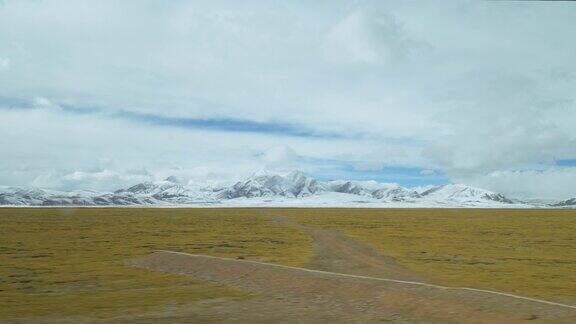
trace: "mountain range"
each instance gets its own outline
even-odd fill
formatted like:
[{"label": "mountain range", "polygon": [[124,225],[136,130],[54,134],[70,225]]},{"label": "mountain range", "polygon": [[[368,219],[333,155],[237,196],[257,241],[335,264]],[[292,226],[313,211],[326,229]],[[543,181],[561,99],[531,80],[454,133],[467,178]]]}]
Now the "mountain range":
[{"label": "mountain range", "polygon": [[406,188],[395,184],[381,183],[374,181],[358,181],[346,180],[320,181],[299,171],[282,174],[263,171],[235,183],[223,186],[203,185],[185,182],[173,176],[157,182],[145,182],[111,192],[100,192],[84,190],[67,192],[33,188],[11,187],[0,187],[0,205],[5,206],[214,206],[287,206],[302,207],[306,206],[375,207],[559,207],[576,207],[576,198],[549,204],[536,204],[510,199],[501,194],[490,191],[461,184],[451,184],[421,188]]}]

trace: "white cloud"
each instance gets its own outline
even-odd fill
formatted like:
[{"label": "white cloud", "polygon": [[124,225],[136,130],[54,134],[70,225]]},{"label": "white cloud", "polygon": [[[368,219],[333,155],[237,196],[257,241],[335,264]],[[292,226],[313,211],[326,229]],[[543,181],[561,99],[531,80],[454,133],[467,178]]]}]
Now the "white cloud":
[{"label": "white cloud", "polygon": [[140,182],[154,180],[152,176],[140,174],[136,175],[128,172],[119,172],[106,169],[95,171],[74,171],[67,173],[62,170],[56,170],[49,172],[44,172],[40,174],[32,181],[32,185],[38,187],[44,187],[62,189],[66,190],[73,189],[87,189],[108,191],[132,185]]},{"label": "white cloud", "polygon": [[48,99],[43,97],[36,97],[35,99],[34,97],[33,103],[34,107],[41,108],[52,108],[57,106]]},{"label": "white cloud", "polygon": [[[139,180],[158,180],[174,175],[193,181],[234,180],[263,168],[280,169],[298,168],[311,172],[324,166],[315,163],[321,160],[345,160],[351,157],[361,160],[365,157],[376,158],[372,150],[378,151],[379,144],[375,142],[369,147],[364,146],[366,140],[351,140],[315,139],[258,134],[195,130],[143,125],[124,120],[118,120],[81,114],[63,114],[59,110],[41,109],[3,110],[0,125],[2,132],[0,139],[3,157],[0,161],[0,177],[5,185],[31,184],[60,189],[85,188],[103,190],[110,190],[135,183]],[[346,156],[342,155],[342,147],[346,147]],[[26,120],[26,128],[22,127],[22,120]]]},{"label": "white cloud", "polygon": [[292,168],[296,167],[298,162],[299,158],[295,151],[290,147],[286,145],[279,145],[270,148],[264,151],[261,155],[261,159],[265,164],[267,168],[273,169],[277,168],[281,169]]},{"label": "white cloud", "polygon": [[361,8],[349,13],[331,29],[326,39],[326,54],[338,62],[357,64],[378,65],[388,65],[401,62],[415,50],[418,43],[410,39],[399,23],[392,16],[380,11]]},{"label": "white cloud", "polygon": [[[167,2],[147,1],[35,1],[21,0],[0,3],[0,99],[28,100],[34,107],[63,107],[38,111],[2,109],[15,104],[0,104],[0,184],[29,184],[41,174],[69,175],[75,172],[111,172],[121,175],[131,170],[147,169],[153,179],[174,172],[200,180],[245,173],[260,167],[295,166],[315,170],[309,161],[334,161],[350,163],[358,170],[373,171],[388,165],[413,166],[443,172],[454,181],[480,179],[490,174],[537,167],[551,170],[555,159],[576,158],[576,111],[574,43],[570,41],[570,31],[575,28],[576,11],[567,9],[567,3],[410,1],[312,2],[249,2],[242,5],[224,1]],[[342,135],[331,139],[164,128],[114,119],[120,111],[188,118],[236,119],[287,124],[299,128]],[[64,107],[103,108],[102,114],[70,115]],[[494,189],[509,190],[501,181],[488,184]],[[527,184],[518,177],[508,177],[510,183]],[[84,180],[97,182],[96,176],[85,176]],[[124,180],[110,176],[110,183]]]},{"label": "white cloud", "polygon": [[567,168],[559,169],[555,168],[541,171],[495,171],[484,176],[480,176],[467,180],[470,182],[488,189],[496,190],[507,195],[523,198],[533,198],[535,197],[555,200],[572,198],[576,196],[576,168]]},{"label": "white cloud", "polygon": [[5,71],[9,69],[11,65],[11,61],[9,58],[1,57],[0,58],[0,72],[1,72]]},{"label": "white cloud", "polygon": [[427,169],[425,169],[421,171],[420,174],[426,176],[430,176],[437,175],[437,172],[433,170]]}]

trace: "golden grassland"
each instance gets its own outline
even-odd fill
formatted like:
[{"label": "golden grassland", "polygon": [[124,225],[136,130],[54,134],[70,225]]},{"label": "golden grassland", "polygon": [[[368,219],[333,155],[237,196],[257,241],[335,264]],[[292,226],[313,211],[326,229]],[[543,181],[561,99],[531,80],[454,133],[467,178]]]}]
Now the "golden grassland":
[{"label": "golden grassland", "polygon": [[162,249],[229,257],[241,257],[291,265],[304,265],[312,254],[310,238],[294,229],[274,224],[255,210],[179,209],[0,209],[0,320],[48,316],[55,318],[69,316],[105,317],[134,314],[176,306],[204,299],[224,297],[231,298],[245,298],[242,292],[225,287],[196,282],[182,276],[161,274],[125,266],[126,260],[147,254],[153,250]]},{"label": "golden grassland", "polygon": [[90,209],[0,209],[0,320],[48,316],[55,318],[67,316],[106,318],[158,310],[211,298],[248,298],[245,294],[231,288],[196,282],[186,277],[151,272],[126,266],[125,261],[161,249],[228,257],[238,257],[303,267],[312,258],[312,242],[309,236],[291,227],[286,227],[270,220],[274,216],[286,216],[308,226],[336,229],[356,239],[367,243],[411,269],[440,284],[491,289],[576,304],[576,211],[564,210],[386,209],[109,209]]},{"label": "golden grassland", "polygon": [[310,209],[305,212],[297,210],[286,210],[284,214],[306,225],[336,229],[358,240],[368,243],[384,254],[393,257],[408,268],[422,274],[433,282],[453,286],[464,286],[494,290],[576,304],[576,210],[512,210],[478,209],[384,209],[377,210],[363,209]]}]

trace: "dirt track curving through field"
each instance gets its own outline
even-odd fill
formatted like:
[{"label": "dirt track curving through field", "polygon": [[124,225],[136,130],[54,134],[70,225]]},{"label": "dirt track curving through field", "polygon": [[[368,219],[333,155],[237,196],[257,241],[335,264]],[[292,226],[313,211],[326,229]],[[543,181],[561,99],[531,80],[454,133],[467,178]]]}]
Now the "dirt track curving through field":
[{"label": "dirt track curving through field", "polygon": [[403,280],[408,280],[427,281],[420,275],[416,274],[398,263],[395,259],[381,254],[370,246],[355,240],[334,230],[319,229],[307,227],[287,218],[281,217],[274,217],[272,221],[283,225],[296,228],[308,234],[313,238],[314,250],[314,255],[311,261],[306,268],[331,272]]},{"label": "dirt track curving through field", "polygon": [[196,279],[236,287],[254,294],[254,298],[243,301],[218,301],[196,305],[190,308],[186,314],[153,317],[146,319],[175,321],[179,320],[252,322],[368,322],[375,321],[445,323],[500,323],[533,322],[576,323],[576,309],[516,296],[468,289],[442,287],[422,282],[422,278],[399,265],[393,259],[381,255],[371,248],[334,231],[312,229],[282,218],[274,220],[310,233],[314,241],[315,257],[306,269],[249,261],[188,254],[168,251],[159,251],[132,262],[136,266],[151,270],[188,275]]}]

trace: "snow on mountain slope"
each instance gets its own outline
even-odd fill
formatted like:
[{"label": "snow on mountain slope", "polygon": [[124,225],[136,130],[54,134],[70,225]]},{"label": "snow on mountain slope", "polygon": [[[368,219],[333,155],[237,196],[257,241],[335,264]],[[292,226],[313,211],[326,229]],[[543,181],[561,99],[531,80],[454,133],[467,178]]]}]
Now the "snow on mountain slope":
[{"label": "snow on mountain slope", "polygon": [[[0,187],[0,205],[19,206],[136,206],[140,205],[183,206],[210,206],[216,204],[224,206],[329,206],[354,207],[528,207],[549,207],[550,205],[538,205],[512,201],[501,194],[460,184],[453,184],[423,188],[408,189],[395,184],[379,183],[375,181],[356,181],[340,180],[321,182],[299,171],[282,174],[263,171],[256,173],[241,181],[227,185],[211,183],[189,183],[175,177],[169,177],[161,181],[140,183],[125,189],[120,189],[110,193],[103,193],[91,191],[79,191],[65,192],[31,188]],[[559,207],[576,207],[576,198],[553,205]]]},{"label": "snow on mountain slope", "polygon": [[101,193],[86,190],[67,192],[53,191],[36,188],[29,189],[27,188],[3,188],[0,193],[0,205],[19,206],[103,206],[118,205],[122,206],[129,205],[148,205],[161,203],[149,197],[136,197],[132,195]]},{"label": "snow on mountain slope", "polygon": [[396,184],[379,183],[375,181],[357,181],[335,180],[327,183],[326,187],[331,191],[371,197],[388,201],[404,201],[411,200],[421,197],[416,191],[404,188]]},{"label": "snow on mountain slope", "polygon": [[422,186],[412,187],[411,190],[412,190],[418,193],[418,194],[422,194],[422,193],[434,188],[439,187],[435,185],[425,185],[427,186]]},{"label": "snow on mountain slope", "polygon": [[558,202],[551,205],[551,206],[558,207],[576,207],[576,197],[569,199]]},{"label": "snow on mountain slope", "polygon": [[428,200],[443,201],[448,201],[466,203],[475,202],[479,203],[488,201],[502,203],[512,203],[514,202],[501,194],[495,193],[494,192],[461,184],[447,184],[449,185],[438,186],[425,191],[419,195]]},{"label": "snow on mountain slope", "polygon": [[381,189],[381,184],[375,181],[357,181],[339,180],[335,180],[327,183],[327,187],[331,191],[350,194],[367,196],[371,196],[375,190]]},{"label": "snow on mountain slope", "polygon": [[291,198],[278,196],[254,198],[242,198],[222,200],[219,205],[225,207],[326,207],[357,208],[471,208],[530,208],[534,206],[524,204],[504,204],[490,201],[479,203],[468,203],[449,201],[448,202],[420,199],[397,201],[388,201],[368,196],[357,195],[330,191],[326,191],[313,195],[296,198]]},{"label": "snow on mountain slope", "polygon": [[139,198],[148,197],[163,202],[177,204],[182,204],[198,202],[213,201],[217,198],[212,189],[201,187],[194,187],[189,185],[185,185],[183,181],[172,176],[158,182],[146,182],[135,185],[126,189],[121,189],[114,192],[114,195],[118,195],[133,196]]},{"label": "snow on mountain slope", "polygon": [[2,187],[0,193],[0,205],[13,205],[17,206],[28,205],[35,205],[40,204],[44,201],[49,198],[50,194],[43,190],[35,188],[24,188],[6,187]]},{"label": "snow on mountain slope", "polygon": [[372,193],[372,197],[376,198],[391,201],[413,201],[421,197],[416,191],[410,190],[399,186],[395,188],[385,189],[379,189]]},{"label": "snow on mountain slope", "polygon": [[294,171],[284,176],[276,174],[262,173],[255,174],[247,179],[236,183],[232,186],[218,193],[218,198],[224,199],[266,197],[276,196],[289,197],[303,197],[321,192],[326,189],[315,179],[308,177],[299,171]]},{"label": "snow on mountain slope", "polygon": [[415,191],[398,186],[394,186],[396,187],[378,189],[372,193],[372,196],[376,198],[385,200],[398,202],[401,201],[414,201],[422,196]]}]

